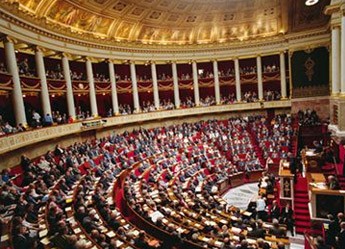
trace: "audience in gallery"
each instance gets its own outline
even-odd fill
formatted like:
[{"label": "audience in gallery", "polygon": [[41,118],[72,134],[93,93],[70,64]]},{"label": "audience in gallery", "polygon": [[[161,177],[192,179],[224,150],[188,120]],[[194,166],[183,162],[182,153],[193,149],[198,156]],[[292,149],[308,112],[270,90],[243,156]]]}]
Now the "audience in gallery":
[{"label": "audience in gallery", "polygon": [[0,115],[0,136],[8,134],[12,134],[25,131],[27,129],[21,124],[20,124],[17,126],[12,126],[8,121],[4,120],[2,115]]},{"label": "audience in gallery", "polygon": [[208,96],[204,98],[200,98],[200,106],[204,107],[209,106],[216,105],[216,102],[215,97],[212,96]]},{"label": "audience in gallery", "polygon": [[189,97],[186,97],[184,101],[181,101],[180,106],[182,108],[190,108],[195,107],[195,102],[194,102],[192,97],[188,96]]},{"label": "audience in gallery", "polygon": [[[15,176],[8,170],[2,171],[1,176],[2,185],[0,193],[1,216],[14,215],[13,220],[14,224],[13,239],[15,249],[20,248],[24,244],[28,247],[38,242],[37,228],[39,220],[38,211],[42,206],[47,205],[50,228],[49,233],[58,237],[60,241],[65,241],[68,245],[77,243],[72,237],[71,222],[65,215],[66,200],[69,192],[78,182],[78,193],[75,198],[75,216],[80,222],[86,231],[90,233],[103,248],[110,248],[111,241],[105,241],[93,211],[86,204],[84,195],[91,192],[97,177],[100,189],[96,188],[93,196],[99,212],[107,218],[107,222],[121,233],[122,225],[116,223],[111,213],[118,213],[113,207],[105,205],[102,188],[109,188],[117,175],[138,161],[143,160],[139,171],[142,172],[150,166],[144,159],[156,155],[154,162],[157,167],[151,170],[147,183],[146,191],[150,192],[150,185],[159,183],[163,202],[166,197],[164,193],[165,181],[158,181],[159,173],[163,170],[168,170],[165,179],[169,179],[178,172],[178,180],[173,187],[175,195],[181,196],[181,200],[188,196],[196,203],[187,202],[183,203],[190,208],[206,212],[203,216],[208,218],[207,208],[218,208],[224,212],[230,212],[227,207],[217,203],[214,196],[216,182],[238,172],[254,170],[263,168],[259,161],[256,166],[249,166],[251,160],[256,159],[257,155],[253,154],[249,161],[245,156],[237,161],[231,158],[236,154],[245,153],[247,147],[250,152],[250,133],[246,132],[256,120],[264,120],[262,116],[243,118],[232,118],[226,121],[209,120],[188,124],[176,125],[149,130],[143,129],[135,130],[131,133],[125,132],[121,135],[112,135],[108,137],[82,143],[78,142],[66,148],[57,145],[54,151],[48,151],[45,155],[34,161],[23,155],[21,159],[21,164],[23,171],[23,180],[20,186],[15,186]],[[135,181],[135,174],[126,180],[126,195],[136,195],[137,191],[131,189],[137,185],[129,183]],[[196,197],[194,192],[201,182],[205,182],[203,193],[206,197],[207,203]],[[219,236],[221,229],[210,225],[207,233],[213,236]],[[192,179],[190,189],[185,193],[180,186]],[[256,222],[250,219],[242,219],[243,227]],[[186,238],[193,239],[200,231],[194,230]],[[204,174],[205,170],[215,173],[214,178],[209,178]],[[167,206],[162,204],[158,209],[168,215]],[[186,152],[181,154],[181,161],[175,161],[180,150]],[[134,199],[129,199],[135,209],[139,208]],[[48,195],[48,189],[54,187],[58,181],[59,185]],[[240,226],[240,219],[237,220],[232,226]],[[170,225],[163,229],[174,229]],[[124,237],[131,236],[124,231]],[[97,163],[96,158],[103,158]],[[178,166],[170,167],[178,162]],[[161,153],[167,153],[162,158]],[[26,241],[21,241],[24,235]],[[186,235],[176,234],[177,237]],[[225,236],[224,243],[228,243]],[[193,174],[199,171],[196,176]]]},{"label": "audience in gallery", "polygon": [[28,60],[28,58],[26,58],[21,61],[20,62],[17,58],[17,63],[19,75],[23,76],[34,77],[36,72],[35,71],[35,70],[30,67]]},{"label": "audience in gallery", "polygon": [[246,103],[253,102],[257,102],[258,100],[257,92],[253,91],[248,91],[244,93],[242,99],[242,101]]},{"label": "audience in gallery", "polygon": [[221,104],[232,104],[237,102],[236,98],[235,93],[231,93],[227,96],[223,96],[221,93]]},{"label": "audience in gallery", "polygon": [[103,74],[96,73],[94,77],[94,81],[97,82],[107,83],[110,82],[110,79]]},{"label": "audience in gallery", "polygon": [[5,63],[1,62],[0,63],[0,73],[8,73],[7,71],[7,67],[6,69]]},{"label": "audience in gallery", "polygon": [[316,111],[308,108],[305,111],[301,110],[299,110],[298,115],[298,120],[300,125],[303,126],[312,126],[319,125],[321,124],[320,119],[317,114]]},{"label": "audience in gallery", "polygon": [[[30,67],[29,63],[28,58],[25,58],[19,62],[19,58],[17,61],[18,69],[20,75],[29,76],[31,77],[36,75],[35,69]],[[61,65],[60,63],[56,63],[56,69],[46,70],[46,77],[49,79],[63,80],[64,76],[62,72]],[[252,74],[257,74],[256,66],[248,66],[246,67],[240,67],[240,75]],[[235,76],[235,68],[230,68],[225,71],[220,69],[218,73],[219,77],[231,77]],[[274,64],[269,64],[263,66],[263,73],[279,72],[279,67]],[[72,80],[86,80],[86,74],[82,72],[71,71],[70,72]],[[105,75],[97,72],[94,76],[95,82],[110,82],[110,78]],[[204,79],[209,78],[214,78],[213,71],[205,71],[199,74],[198,73],[198,78]],[[173,79],[169,74],[163,73],[157,76],[158,81],[169,81]],[[179,80],[188,80],[192,79],[192,73],[183,73],[177,76]],[[146,75],[137,75],[137,80],[141,82],[152,81],[152,78]],[[116,80],[121,81],[126,81],[130,82],[131,80],[128,75],[121,76],[117,74],[115,76]],[[0,65],[0,73],[7,73],[7,70],[5,66],[5,63],[1,62]]]},{"label": "audience in gallery", "polygon": [[132,114],[133,112],[133,111],[132,107],[128,104],[120,104],[119,107],[119,112],[121,115],[125,115]]},{"label": "audience in gallery", "polygon": [[257,69],[256,66],[248,66],[246,67],[240,67],[240,75],[256,74],[257,73]]},{"label": "audience in gallery", "polygon": [[160,108],[164,110],[171,110],[175,109],[175,106],[173,102],[169,99],[164,99],[164,100],[160,102]]},{"label": "audience in gallery", "polygon": [[82,73],[84,72],[78,72],[80,73],[73,71],[74,72],[70,71],[71,79],[74,80],[78,81],[82,81],[86,80],[86,74]]},{"label": "audience in gallery", "polygon": [[59,80],[63,80],[64,78],[63,72],[62,71],[60,63],[56,63],[58,64],[55,64],[54,69],[48,70],[46,68],[46,78],[48,79]]}]

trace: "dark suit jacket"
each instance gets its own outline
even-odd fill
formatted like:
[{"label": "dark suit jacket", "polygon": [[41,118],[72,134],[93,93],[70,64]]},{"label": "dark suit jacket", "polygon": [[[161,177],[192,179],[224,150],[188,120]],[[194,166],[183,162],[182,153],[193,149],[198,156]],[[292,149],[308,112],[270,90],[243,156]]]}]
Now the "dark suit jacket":
[{"label": "dark suit jacket", "polygon": [[341,231],[338,235],[338,248],[345,248],[345,230],[343,231]]}]

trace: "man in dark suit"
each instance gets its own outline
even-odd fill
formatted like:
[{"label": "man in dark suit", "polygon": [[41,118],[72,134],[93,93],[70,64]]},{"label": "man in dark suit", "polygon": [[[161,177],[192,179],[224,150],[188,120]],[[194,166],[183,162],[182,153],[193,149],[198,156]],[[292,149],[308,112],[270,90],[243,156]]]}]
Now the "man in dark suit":
[{"label": "man in dark suit", "polygon": [[270,210],[270,214],[271,220],[275,219],[279,220],[281,214],[281,210],[279,206],[278,205],[276,200],[275,199],[272,203],[271,209]]},{"label": "man in dark suit", "polygon": [[156,247],[154,247],[149,245],[145,238],[146,236],[145,232],[144,231],[140,231],[139,235],[138,237],[134,239],[134,245],[139,248],[146,249],[151,249]]},{"label": "man in dark suit", "polygon": [[341,222],[343,223],[340,223],[340,229],[341,229],[339,234],[337,236],[337,247],[338,249],[342,249],[345,248],[345,222]]},{"label": "man in dark suit", "polygon": [[17,232],[15,234],[13,238],[13,245],[14,249],[18,249],[31,248],[34,246],[34,242],[33,239],[30,238],[28,233],[26,227],[19,225],[20,226],[16,228]]},{"label": "man in dark suit", "polygon": [[326,233],[326,243],[329,245],[335,246],[335,238],[338,233],[339,233],[340,229],[338,221],[334,219],[333,215],[329,214],[327,217],[330,221],[329,226],[328,224],[328,229]]},{"label": "man in dark suit", "polygon": [[282,223],[284,223],[287,227],[287,228],[291,233],[292,236],[294,236],[294,223],[293,212],[292,208],[291,208],[289,203],[287,203],[285,207],[281,209],[281,215]]}]

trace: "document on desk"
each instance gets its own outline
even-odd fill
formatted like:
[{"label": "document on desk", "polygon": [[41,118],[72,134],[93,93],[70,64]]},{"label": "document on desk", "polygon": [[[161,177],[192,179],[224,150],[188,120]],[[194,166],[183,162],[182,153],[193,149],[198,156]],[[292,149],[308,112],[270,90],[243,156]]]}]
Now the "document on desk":
[{"label": "document on desk", "polygon": [[160,211],[156,211],[151,214],[150,215],[151,220],[155,223],[156,223],[157,219],[165,217],[164,216]]}]

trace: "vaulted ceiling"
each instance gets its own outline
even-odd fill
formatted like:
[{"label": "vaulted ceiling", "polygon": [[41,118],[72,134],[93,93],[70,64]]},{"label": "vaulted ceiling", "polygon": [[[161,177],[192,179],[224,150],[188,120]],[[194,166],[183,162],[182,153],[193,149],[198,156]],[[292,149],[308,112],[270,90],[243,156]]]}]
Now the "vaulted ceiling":
[{"label": "vaulted ceiling", "polygon": [[319,27],[326,24],[328,19],[323,13],[324,8],[331,0],[322,0],[314,6],[310,7],[305,6],[304,0],[3,0],[2,6],[18,10],[23,13],[22,17],[40,24],[55,32],[86,38],[92,37],[97,39],[112,40],[116,42],[134,42],[148,44],[205,44],[247,40],[264,38]]}]

